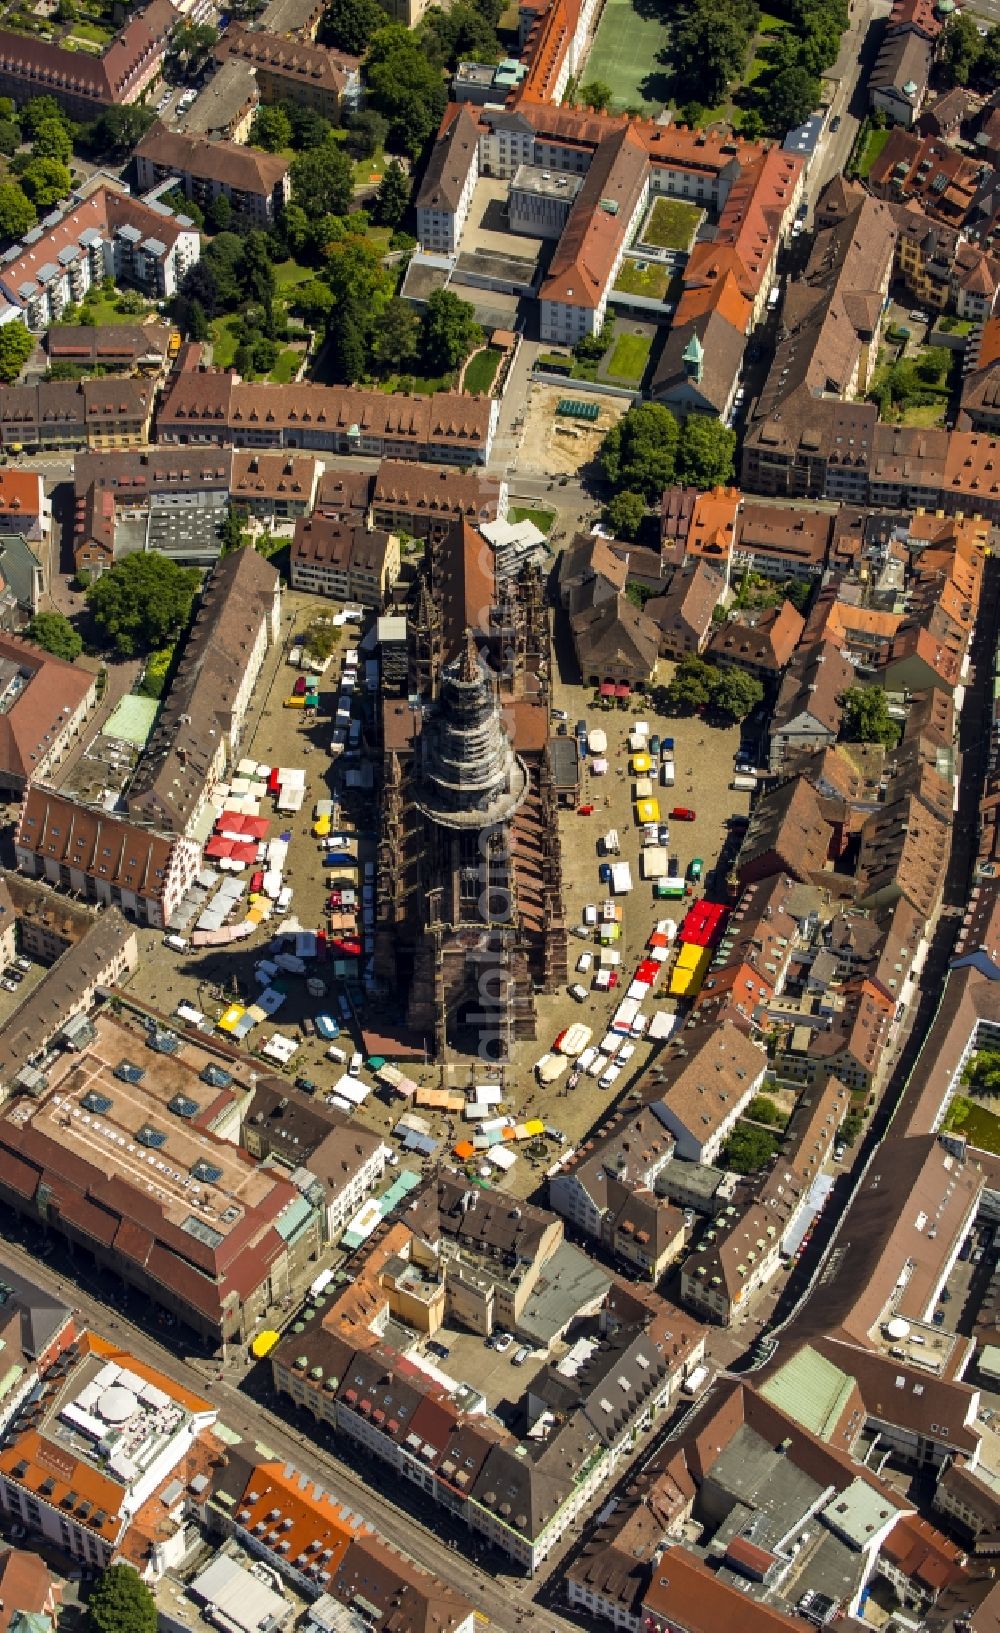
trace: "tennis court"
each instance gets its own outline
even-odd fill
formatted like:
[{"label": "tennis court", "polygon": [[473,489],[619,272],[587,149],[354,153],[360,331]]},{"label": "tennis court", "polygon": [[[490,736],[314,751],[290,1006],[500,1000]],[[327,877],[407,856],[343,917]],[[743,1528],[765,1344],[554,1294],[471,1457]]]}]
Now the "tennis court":
[{"label": "tennis court", "polygon": [[583,83],[600,80],[612,88],[614,108],[641,107],[648,113],[658,112],[669,97],[669,72],[656,60],[668,37],[662,18],[650,14],[649,0],[640,0],[640,9],[630,0],[605,0],[602,16],[585,68],[580,77]]}]

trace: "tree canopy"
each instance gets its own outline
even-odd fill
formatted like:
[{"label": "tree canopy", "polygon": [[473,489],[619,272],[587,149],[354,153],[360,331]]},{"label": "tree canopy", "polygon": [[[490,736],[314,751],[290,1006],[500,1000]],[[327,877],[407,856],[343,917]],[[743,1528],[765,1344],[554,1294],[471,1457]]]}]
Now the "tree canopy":
[{"label": "tree canopy", "polygon": [[704,103],[710,106],[720,101],[743,70],[751,41],[759,21],[759,10],[753,0],[686,0],[677,22],[672,25],[671,56],[685,85],[690,85]]},{"label": "tree canopy", "polygon": [[292,145],[292,124],[287,112],[280,104],[261,104],[254,115],[249,134],[250,144],[275,154]]},{"label": "tree canopy", "polygon": [[68,619],[57,611],[44,611],[35,614],[28,625],[27,634],[29,640],[55,656],[69,662],[76,661],[83,649],[83,640]]},{"label": "tree canopy", "polygon": [[404,27],[393,24],[379,30],[372,39],[367,60],[368,104],[388,122],[388,138],[392,147],[416,157],[437,129],[447,103],[447,90],[439,68],[429,58],[414,35]]},{"label": "tree canopy", "polygon": [[736,433],[716,419],[704,414],[689,414],[685,420],[680,432],[675,469],[675,480],[706,490],[729,483],[733,478]]},{"label": "tree canopy", "polygon": [[625,489],[614,496],[606,508],[606,520],[617,538],[627,540],[635,540],[641,530],[647,514],[646,502],[641,494]]},{"label": "tree canopy", "polygon": [[86,593],[89,606],[99,630],[120,657],[127,658],[166,646],[188,623],[200,579],[197,569],[180,567],[172,560],[156,551],[126,556],[89,586]]},{"label": "tree canopy", "polygon": [[332,0],[322,19],[320,36],[323,42],[337,47],[356,56],[363,56],[376,32],[387,25],[388,19],[386,11],[374,0]]},{"label": "tree canopy", "polygon": [[350,161],[340,146],[328,139],[321,146],[309,149],[297,155],[290,164],[289,175],[293,200],[312,218],[321,218],[327,214],[347,215],[353,201],[354,172]]},{"label": "tree canopy", "polygon": [[34,341],[23,322],[15,320],[0,327],[0,380],[9,385],[16,380],[34,348]]},{"label": "tree canopy", "polygon": [[760,1127],[740,1120],[734,1129],[721,1153],[720,1164],[729,1171],[744,1174],[750,1174],[764,1167],[779,1149],[780,1142],[777,1136]]},{"label": "tree canopy", "polygon": [[737,667],[721,668],[693,653],[678,662],[674,675],[665,690],[665,700],[668,707],[679,712],[693,712],[708,707],[733,720],[744,720],[764,698],[764,687],[756,677]]},{"label": "tree canopy", "polygon": [[87,1633],[157,1633],[158,1619],[155,1601],[150,1590],[130,1565],[119,1563],[106,1568],[92,1590],[88,1601],[86,1625]]},{"label": "tree canopy", "polygon": [[458,366],[483,339],[483,330],[476,320],[474,307],[449,290],[437,289],[429,297],[423,317],[422,347],[425,366],[429,373],[445,373]]},{"label": "tree canopy", "polygon": [[855,686],[848,689],[843,698],[845,735],[852,740],[868,743],[878,743],[890,748],[895,746],[900,734],[899,726],[889,716],[886,694],[877,686]]},{"label": "tree canopy", "polygon": [[410,196],[410,180],[398,160],[392,159],[386,168],[376,196],[376,216],[380,224],[393,228],[399,227],[406,213]]},{"label": "tree canopy", "polygon": [[7,180],[0,183],[0,237],[6,240],[19,238],[35,224],[37,213],[34,205],[19,185],[15,181]]},{"label": "tree canopy", "polygon": [[599,456],[605,474],[616,490],[626,489],[650,500],[658,499],[663,490],[673,479],[679,436],[678,424],[671,411],[661,404],[646,402],[633,407],[610,430],[602,443]]}]

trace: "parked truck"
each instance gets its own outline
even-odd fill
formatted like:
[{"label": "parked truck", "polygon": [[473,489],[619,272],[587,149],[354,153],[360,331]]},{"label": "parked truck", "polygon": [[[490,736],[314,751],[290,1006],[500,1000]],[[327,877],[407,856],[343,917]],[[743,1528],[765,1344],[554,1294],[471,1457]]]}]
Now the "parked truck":
[{"label": "parked truck", "polygon": [[734,775],[731,784],[733,790],[752,792],[756,790],[757,786],[757,779],[755,774],[744,772],[739,772]]}]

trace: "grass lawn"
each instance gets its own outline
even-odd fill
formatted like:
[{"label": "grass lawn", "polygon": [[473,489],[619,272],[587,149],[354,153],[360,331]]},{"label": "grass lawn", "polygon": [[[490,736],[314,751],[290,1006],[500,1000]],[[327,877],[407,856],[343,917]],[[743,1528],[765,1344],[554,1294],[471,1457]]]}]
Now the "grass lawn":
[{"label": "grass lawn", "polygon": [[661,196],[655,200],[652,209],[640,234],[640,241],[665,249],[686,250],[690,244],[704,212],[702,207],[685,201]]},{"label": "grass lawn", "polygon": [[304,351],[293,347],[287,347],[280,350],[275,366],[267,378],[271,381],[277,383],[289,383],[293,380],[304,358]]},{"label": "grass lawn", "polygon": [[293,258],[280,263],[275,263],[273,269],[275,274],[276,288],[279,295],[283,294],[295,286],[308,281],[316,275],[313,271],[299,264]]},{"label": "grass lawn", "polygon": [[96,325],[112,324],[141,323],[148,308],[138,314],[119,311],[117,303],[121,293],[117,288],[112,295],[107,295],[98,287],[81,309],[93,317]]},{"label": "grass lawn", "polygon": [[78,40],[102,46],[107,43],[114,37],[111,30],[95,22],[83,20],[78,20],[71,28],[69,38]]},{"label": "grass lawn", "polygon": [[211,327],[211,339],[213,350],[213,366],[224,369],[233,366],[238,343],[237,332],[242,320],[240,314],[233,314],[213,320]]},{"label": "grass lawn", "polygon": [[438,392],[450,392],[454,390],[457,376],[454,372],[440,377],[425,377],[414,374],[402,375],[390,375],[384,380],[377,382],[377,389],[386,393],[409,392],[421,395],[432,395]]},{"label": "grass lawn", "polygon": [[647,112],[659,111],[669,97],[669,76],[658,64],[658,55],[668,39],[668,32],[661,18],[641,14],[631,0],[606,0],[592,48],[580,76],[581,82],[602,81],[612,88],[614,108],[641,107]]},{"label": "grass lawn", "polygon": [[902,410],[899,422],[905,426],[925,427],[940,427],[944,425],[948,406],[948,394],[942,394],[940,402],[935,404],[929,404],[907,407]]},{"label": "grass lawn", "polygon": [[641,381],[648,362],[652,341],[646,336],[626,333],[618,336],[606,367],[607,376],[625,380],[638,385]]},{"label": "grass lawn", "polygon": [[670,279],[669,270],[659,263],[644,262],[626,259],[622,265],[613,289],[623,294],[644,296],[652,299],[665,300]]},{"label": "grass lawn", "polygon": [[511,523],[515,523],[526,520],[532,522],[543,533],[548,534],[555,520],[555,511],[539,507],[510,507],[508,514],[508,519]]},{"label": "grass lawn", "polygon": [[488,347],[473,356],[466,369],[463,388],[466,393],[474,395],[487,394],[492,387],[502,353],[498,348]]},{"label": "grass lawn", "polygon": [[883,129],[873,128],[869,132],[862,152],[859,157],[857,169],[858,175],[863,178],[867,177],[873,165],[880,155],[886,144],[891,133],[891,129]]}]

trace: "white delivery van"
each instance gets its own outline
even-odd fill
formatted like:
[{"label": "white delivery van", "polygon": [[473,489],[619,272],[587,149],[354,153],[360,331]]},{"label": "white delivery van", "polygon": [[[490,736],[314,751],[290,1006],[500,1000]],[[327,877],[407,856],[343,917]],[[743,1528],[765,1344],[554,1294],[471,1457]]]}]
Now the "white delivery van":
[{"label": "white delivery van", "polygon": [[190,946],[190,942],[187,938],[174,934],[167,934],[164,938],[164,942],[166,946],[179,953],[187,952]]}]

